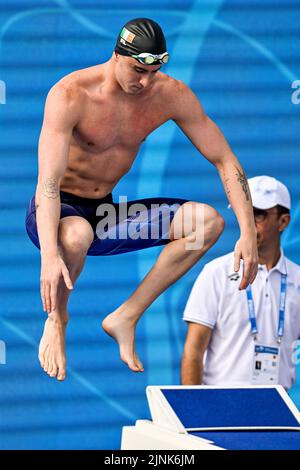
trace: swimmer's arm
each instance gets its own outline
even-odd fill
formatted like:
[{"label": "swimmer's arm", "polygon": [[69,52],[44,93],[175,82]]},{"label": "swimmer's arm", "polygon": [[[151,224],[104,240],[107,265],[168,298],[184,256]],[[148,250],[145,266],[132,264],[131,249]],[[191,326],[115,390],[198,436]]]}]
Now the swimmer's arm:
[{"label": "swimmer's arm", "polygon": [[253,214],[253,210],[250,192],[246,176],[242,167],[219,128],[205,113],[199,101],[192,91],[185,84],[178,82],[176,93],[176,99],[172,100],[173,112],[173,119],[204,157],[212,163],[217,168],[229,201],[237,217],[241,232],[241,237],[236,246],[235,253],[235,269],[239,270],[240,259],[244,259],[244,275],[240,285],[240,289],[244,289],[248,284],[254,281],[257,271],[257,258],[256,231]]},{"label": "swimmer's arm", "polygon": [[68,289],[72,289],[73,287],[69,272],[59,252],[58,241],[58,230],[60,215],[60,195],[59,191],[61,180],[66,170],[72,133],[75,126],[79,121],[81,101],[73,88],[65,88],[62,84],[57,84],[50,91],[46,101],[44,119],[39,141],[39,172],[36,193],[36,211],[37,223],[41,252],[41,276],[40,281],[42,302],[44,310],[50,314],[55,311],[57,304],[57,295],[59,282],[62,277]]},{"label": "swimmer's arm", "polygon": [[36,192],[37,220],[38,231],[41,250],[41,255],[50,256],[57,254],[58,249],[57,236],[60,213],[60,196],[59,191],[61,180],[67,166],[71,135],[78,118],[78,105],[72,98],[70,91],[59,84],[51,89],[47,97],[45,108],[43,124],[39,140],[39,167],[38,182]]}]

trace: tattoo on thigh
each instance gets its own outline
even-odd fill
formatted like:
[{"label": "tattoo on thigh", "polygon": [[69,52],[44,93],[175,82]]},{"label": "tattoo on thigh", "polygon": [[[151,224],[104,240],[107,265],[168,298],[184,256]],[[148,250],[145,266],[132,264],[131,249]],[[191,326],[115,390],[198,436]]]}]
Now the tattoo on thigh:
[{"label": "tattoo on thigh", "polygon": [[43,191],[42,189],[43,195],[44,195],[49,198],[57,198],[59,194],[58,185],[56,179],[52,178],[48,178],[44,181],[43,186]]},{"label": "tattoo on thigh", "polygon": [[237,167],[236,166],[237,172],[237,174],[236,174],[244,192],[246,197],[246,200],[249,201],[250,199],[250,193],[246,175],[245,174],[244,172]]}]

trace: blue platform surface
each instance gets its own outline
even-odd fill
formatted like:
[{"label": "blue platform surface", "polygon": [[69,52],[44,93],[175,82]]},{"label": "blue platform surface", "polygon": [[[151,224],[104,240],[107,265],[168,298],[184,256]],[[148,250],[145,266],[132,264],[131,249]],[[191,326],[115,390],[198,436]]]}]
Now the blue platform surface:
[{"label": "blue platform surface", "polygon": [[227,389],[200,388],[188,389],[182,388],[176,389],[161,389],[163,394],[181,422],[186,429],[224,428],[243,427],[249,428],[252,427],[264,428],[271,427],[299,427],[299,423],[285,402],[276,388],[225,388]]},{"label": "blue platform surface", "polygon": [[211,440],[216,445],[228,450],[300,450],[300,431],[287,431],[229,431],[223,432],[219,431],[199,432],[192,432],[188,434]]}]

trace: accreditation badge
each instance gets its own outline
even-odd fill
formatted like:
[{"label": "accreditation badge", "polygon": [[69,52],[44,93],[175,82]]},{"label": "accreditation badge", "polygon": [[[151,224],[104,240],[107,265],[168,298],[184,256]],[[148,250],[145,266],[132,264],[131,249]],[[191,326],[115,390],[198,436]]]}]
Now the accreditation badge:
[{"label": "accreditation badge", "polygon": [[252,372],[252,384],[257,385],[275,385],[279,383],[279,374],[280,352],[280,347],[272,347],[261,345],[256,343],[254,346],[254,354]]}]

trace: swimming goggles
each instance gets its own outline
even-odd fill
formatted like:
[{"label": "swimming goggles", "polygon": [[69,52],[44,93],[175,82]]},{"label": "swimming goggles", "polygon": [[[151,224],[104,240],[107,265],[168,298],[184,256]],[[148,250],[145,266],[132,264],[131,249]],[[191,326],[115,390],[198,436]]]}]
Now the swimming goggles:
[{"label": "swimming goggles", "polygon": [[151,65],[156,62],[163,63],[161,64],[165,64],[169,61],[169,56],[168,52],[165,52],[165,53],[157,55],[149,53],[141,53],[137,55],[132,55],[132,57],[136,59],[141,63],[147,65]]}]

